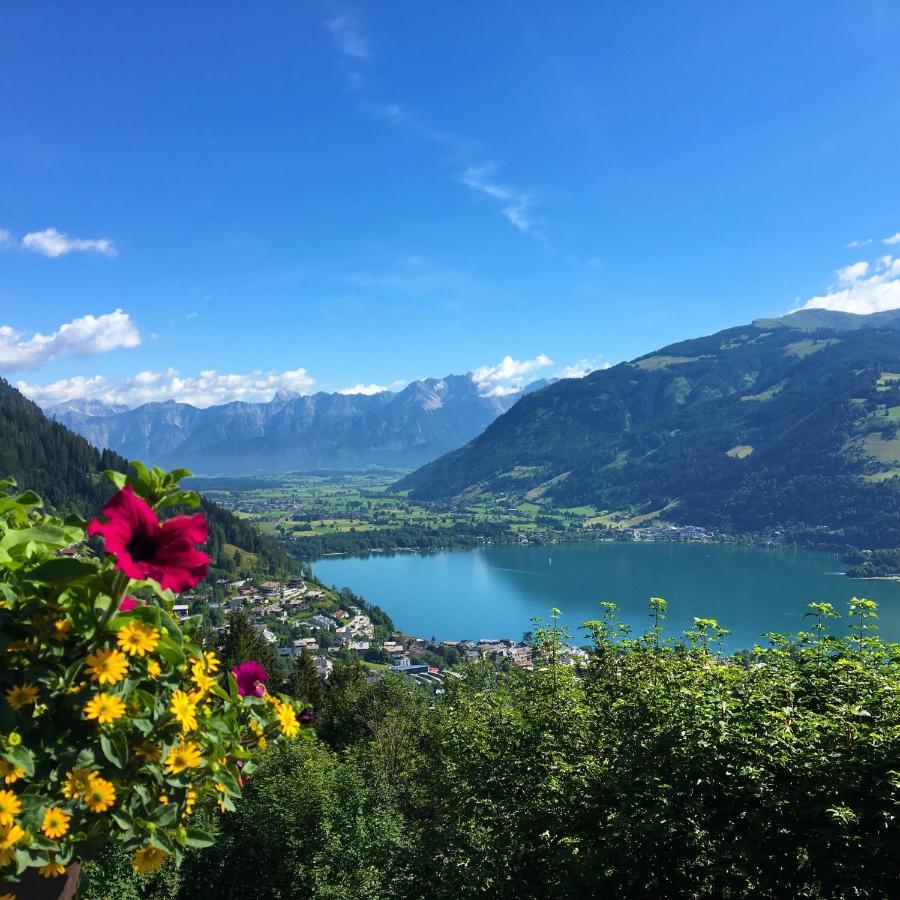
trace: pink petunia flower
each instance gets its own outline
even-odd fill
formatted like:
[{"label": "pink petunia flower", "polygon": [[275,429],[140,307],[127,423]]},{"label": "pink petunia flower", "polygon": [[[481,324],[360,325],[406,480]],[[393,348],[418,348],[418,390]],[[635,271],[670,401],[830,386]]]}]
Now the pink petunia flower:
[{"label": "pink petunia flower", "polygon": [[134,598],[126,596],[120,601],[118,612],[121,613],[128,613],[138,605],[138,601]]},{"label": "pink petunia flower", "polygon": [[262,697],[265,692],[264,682],[268,679],[268,674],[262,665],[255,661],[245,661],[232,668],[231,672],[236,681],[239,695]]},{"label": "pink petunia flower", "polygon": [[207,539],[207,523],[202,515],[177,516],[161,522],[149,504],[135,493],[130,485],[117,492],[101,511],[107,522],[95,518],[87,528],[89,535],[103,537],[106,551],[115,557],[116,567],[130,578],[156,580],[163,588],[181,592],[195,586],[206,577],[210,557],[195,546]]}]

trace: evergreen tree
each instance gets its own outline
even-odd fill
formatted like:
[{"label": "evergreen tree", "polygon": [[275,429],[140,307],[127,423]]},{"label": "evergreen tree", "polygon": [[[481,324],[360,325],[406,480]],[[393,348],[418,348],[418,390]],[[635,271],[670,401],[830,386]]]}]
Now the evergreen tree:
[{"label": "evergreen tree", "polygon": [[316,714],[320,712],[324,701],[325,691],[324,684],[317,671],[312,656],[305,647],[299,657],[295,657],[288,681],[287,691],[291,696],[309,703]]},{"label": "evergreen tree", "polygon": [[227,617],[226,626],[219,648],[219,654],[222,659],[224,668],[228,670],[244,661],[254,660],[260,663],[270,675],[270,680],[267,684],[268,689],[274,689],[279,679],[280,667],[278,658],[272,647],[252,624],[243,612],[238,611],[232,613]]}]

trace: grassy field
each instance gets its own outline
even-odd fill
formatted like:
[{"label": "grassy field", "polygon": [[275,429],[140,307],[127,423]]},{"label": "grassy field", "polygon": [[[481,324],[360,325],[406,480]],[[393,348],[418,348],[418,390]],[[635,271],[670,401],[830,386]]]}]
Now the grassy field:
[{"label": "grassy field", "polygon": [[506,524],[515,532],[526,536],[540,529],[562,530],[582,527],[594,521],[599,511],[589,506],[552,511],[536,502],[516,502],[513,506],[502,498],[492,499],[478,498],[467,504],[452,507],[415,503],[387,489],[400,476],[396,472],[358,473],[298,474],[269,478],[260,487],[250,478],[243,486],[238,479],[222,488],[213,480],[205,490],[201,478],[193,485],[206,495],[256,526],[262,532],[284,539],[352,532],[363,532],[411,526],[448,529],[457,524]]}]

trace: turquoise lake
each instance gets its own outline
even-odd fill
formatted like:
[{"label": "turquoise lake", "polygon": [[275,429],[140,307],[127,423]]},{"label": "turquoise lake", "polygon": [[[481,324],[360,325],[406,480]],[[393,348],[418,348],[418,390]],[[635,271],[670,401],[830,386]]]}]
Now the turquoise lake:
[{"label": "turquoise lake", "polygon": [[448,640],[515,637],[532,628],[531,616],[547,617],[552,606],[561,609],[565,625],[576,635],[582,621],[599,617],[599,602],[616,602],[621,619],[639,632],[648,627],[647,602],[651,596],[662,596],[668,601],[667,633],[676,635],[691,627],[693,616],[714,618],[732,632],[726,645],[731,649],[753,646],[764,632],[802,630],[808,602],[827,601],[843,612],[853,594],[878,601],[882,637],[900,642],[900,583],[874,580],[859,581],[845,578],[840,558],[818,553],[693,543],[583,543],[549,546],[504,546],[431,554],[375,554],[362,558],[336,557],[316,562],[314,572],[326,585],[352,588],[357,594],[387,610],[400,630],[412,635]]}]

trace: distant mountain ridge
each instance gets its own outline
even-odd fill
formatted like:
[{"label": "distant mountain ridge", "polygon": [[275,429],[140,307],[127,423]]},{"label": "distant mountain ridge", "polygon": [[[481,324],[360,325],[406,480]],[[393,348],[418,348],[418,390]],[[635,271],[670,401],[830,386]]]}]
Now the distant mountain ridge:
[{"label": "distant mountain ridge", "polygon": [[470,375],[415,381],[399,392],[386,391],[371,395],[322,392],[307,396],[280,393],[268,403],[234,402],[202,409],[173,401],[151,403],[129,410],[103,408],[102,404],[75,402],[47,409],[48,415],[85,437],[94,445],[163,466],[185,466],[198,473],[228,475],[324,468],[417,467],[469,441],[516,401],[524,392],[503,396],[484,396]]},{"label": "distant mountain ridge", "polygon": [[525,397],[468,444],[421,468],[396,484],[414,499],[452,501],[492,494],[564,507],[593,505],[600,516],[616,514],[618,522],[654,517],[739,531],[786,527],[793,533],[822,533],[832,543],[887,547],[900,546],[900,364],[900,310],[862,316],[824,310],[805,310],[679,343],[580,379],[563,380]]}]

